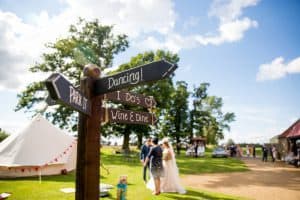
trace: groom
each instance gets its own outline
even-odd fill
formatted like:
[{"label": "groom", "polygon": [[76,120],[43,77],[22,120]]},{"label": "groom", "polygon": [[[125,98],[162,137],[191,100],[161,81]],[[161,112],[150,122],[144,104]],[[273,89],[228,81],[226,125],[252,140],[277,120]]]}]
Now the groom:
[{"label": "groom", "polygon": [[163,154],[162,148],[158,144],[158,138],[154,138],[152,141],[153,145],[144,163],[144,167],[148,165],[147,164],[151,158],[150,169],[151,173],[154,180],[155,188],[155,190],[153,194],[158,195],[160,194],[160,179],[163,175],[164,171],[163,170],[162,158]]},{"label": "groom", "polygon": [[[143,146],[142,145],[140,156],[140,160],[142,164],[143,166],[144,164],[144,163],[148,154],[149,154],[151,147],[152,143],[151,138],[148,138]],[[146,176],[147,168],[149,168],[149,163],[148,165],[143,167],[143,179],[146,184],[147,179],[146,181]]]}]

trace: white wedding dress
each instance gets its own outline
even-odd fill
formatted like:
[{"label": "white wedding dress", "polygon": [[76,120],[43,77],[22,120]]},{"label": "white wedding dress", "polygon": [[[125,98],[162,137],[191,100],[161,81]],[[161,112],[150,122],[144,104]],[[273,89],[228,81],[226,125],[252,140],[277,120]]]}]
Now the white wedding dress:
[{"label": "white wedding dress", "polygon": [[[164,193],[170,192],[174,192],[182,194],[186,193],[185,189],[182,187],[180,182],[179,173],[177,166],[173,149],[169,148],[168,150],[167,148],[163,150],[163,158],[166,158],[168,154],[172,155],[168,157],[171,158],[167,160],[163,160],[164,177],[161,177],[161,186],[160,191]],[[155,188],[154,185],[154,181],[152,177],[151,177],[147,184],[147,188],[151,189],[153,192]]]}]

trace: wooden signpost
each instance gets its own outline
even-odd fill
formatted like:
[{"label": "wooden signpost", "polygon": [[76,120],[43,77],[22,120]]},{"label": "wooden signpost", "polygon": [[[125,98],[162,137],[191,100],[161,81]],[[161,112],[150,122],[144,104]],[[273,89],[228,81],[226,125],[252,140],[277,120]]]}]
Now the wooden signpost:
[{"label": "wooden signpost", "polygon": [[46,103],[50,106],[55,105],[58,103],[54,100],[49,96],[48,95],[45,101],[46,101]]},{"label": "wooden signpost", "polygon": [[155,124],[157,120],[154,114],[150,113],[110,108],[102,109],[102,103],[103,99],[126,104],[141,106],[147,108],[152,108],[156,106],[156,102],[153,97],[124,91],[117,90],[134,86],[148,82],[160,80],[169,76],[174,72],[177,66],[164,60],[160,60],[131,69],[108,77],[100,78],[100,70],[94,65],[89,65],[84,68],[84,73],[85,77],[81,80],[80,89],[74,86],[59,73],[52,74],[45,82],[47,88],[51,97],[46,101],[50,104],[57,102],[70,107],[79,112],[77,153],[76,180],[76,191],[75,200],[94,200],[99,199],[99,177],[100,149],[100,125],[103,119],[110,122],[130,124],[151,125]]}]

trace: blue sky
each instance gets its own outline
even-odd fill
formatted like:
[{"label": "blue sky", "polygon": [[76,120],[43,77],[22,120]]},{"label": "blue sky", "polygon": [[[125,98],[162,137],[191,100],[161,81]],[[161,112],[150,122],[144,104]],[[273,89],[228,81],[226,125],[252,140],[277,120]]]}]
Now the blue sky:
[{"label": "blue sky", "polygon": [[12,132],[16,131],[22,128],[30,118],[30,114],[20,111],[16,113],[13,109],[17,103],[16,95],[29,81],[45,79],[45,74],[33,75],[27,72],[27,66],[39,60],[40,53],[45,50],[43,44],[65,35],[69,24],[74,22],[79,16],[89,19],[98,18],[105,24],[115,24],[115,32],[128,34],[131,46],[126,52],[119,55],[115,58],[114,66],[128,61],[130,57],[142,51],[160,48],[173,51],[179,54],[180,59],[179,68],[176,72],[175,80],[182,80],[187,81],[191,89],[203,82],[210,82],[209,94],[223,97],[224,103],[224,111],[235,112],[236,120],[232,125],[231,131],[225,134],[226,139],[231,138],[239,142],[265,142],[271,137],[280,133],[292,123],[299,118],[299,108],[300,97],[296,87],[299,83],[300,63],[299,18],[300,2],[296,0],[279,0],[275,1],[267,0],[194,0],[184,1],[160,0],[144,1],[130,0],[126,1],[118,0],[87,1],[77,0],[41,1],[34,0],[28,1],[0,0],[0,92],[1,97],[0,104],[0,127]]}]

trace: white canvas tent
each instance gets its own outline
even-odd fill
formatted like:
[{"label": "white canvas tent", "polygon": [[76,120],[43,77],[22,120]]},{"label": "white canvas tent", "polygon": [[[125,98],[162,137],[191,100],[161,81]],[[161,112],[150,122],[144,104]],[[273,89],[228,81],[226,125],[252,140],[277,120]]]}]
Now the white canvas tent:
[{"label": "white canvas tent", "polygon": [[66,134],[46,120],[42,116],[38,115],[33,119],[25,129],[18,134],[11,135],[0,143],[0,178],[9,177],[21,177],[43,175],[49,175],[60,174],[62,170],[70,171],[75,169],[76,163],[76,155],[77,143],[75,138]]}]

